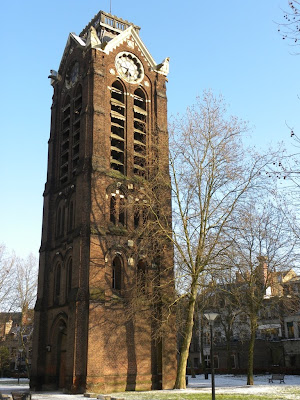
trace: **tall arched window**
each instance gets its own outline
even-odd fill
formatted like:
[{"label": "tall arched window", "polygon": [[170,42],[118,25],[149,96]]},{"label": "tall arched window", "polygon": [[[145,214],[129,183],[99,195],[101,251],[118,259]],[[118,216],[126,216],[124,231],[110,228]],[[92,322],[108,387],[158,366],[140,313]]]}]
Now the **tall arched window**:
[{"label": "tall arched window", "polygon": [[60,293],[61,289],[61,264],[59,263],[58,262],[55,269],[54,282],[54,300],[56,303],[59,302]]},{"label": "tall arched window", "polygon": [[116,222],[116,198],[115,194],[111,194],[110,203],[110,220],[114,225]]},{"label": "tall arched window", "polygon": [[145,176],[146,160],[146,143],[147,121],[146,98],[144,91],[139,88],[134,91],[134,156],[134,174],[142,176]]},{"label": "tall arched window", "polygon": [[112,288],[116,290],[121,290],[122,278],[122,261],[120,256],[116,256],[113,260],[112,267]]},{"label": "tall arched window", "polygon": [[68,261],[67,267],[66,284],[66,290],[67,296],[70,292],[72,287],[72,259],[71,257]]},{"label": "tall arched window", "polygon": [[82,90],[81,85],[78,85],[73,102],[73,124],[72,147],[72,173],[73,177],[76,173],[76,171],[79,161],[80,136],[80,122],[82,107]]},{"label": "tall arched window", "polygon": [[70,105],[71,107],[70,101],[70,97],[68,96],[65,101],[62,110],[62,128],[61,132],[60,157],[60,181],[63,185],[63,183],[67,182],[68,178],[69,168],[69,158],[70,136],[71,116]]},{"label": "tall arched window", "polygon": [[56,215],[56,235],[57,237],[60,236],[61,232],[61,214],[62,212],[61,207],[58,207]]},{"label": "tall arched window", "polygon": [[74,229],[75,207],[75,203],[74,205],[75,200],[75,196],[72,196],[72,197],[69,202],[68,207],[68,213],[67,218],[68,222],[67,223],[67,227],[68,231],[72,231]]},{"label": "tall arched window", "polygon": [[56,227],[55,232],[57,237],[63,236],[65,232],[65,205],[63,200],[61,200],[57,208],[56,217]]},{"label": "tall arched window", "polygon": [[134,207],[134,227],[136,230],[139,226],[140,222],[140,211],[139,204],[137,201]]},{"label": "tall arched window", "polygon": [[146,199],[141,198],[137,198],[135,199],[134,210],[134,228],[136,228],[136,229],[141,226],[145,226],[147,222],[148,218],[148,213],[149,211],[147,206],[148,204]]},{"label": "tall arched window", "polygon": [[126,224],[126,199],[124,194],[121,189],[116,189],[115,191],[110,193],[110,222],[115,225],[120,225],[125,226]]},{"label": "tall arched window", "polygon": [[110,134],[111,141],[111,145],[110,164],[112,169],[117,170],[124,174],[125,170],[124,164],[125,162],[124,156],[125,146],[125,124],[126,116],[125,109],[124,92],[123,87],[119,81],[113,83],[111,90],[111,136]]},{"label": "tall arched window", "polygon": [[124,226],[125,224],[125,200],[124,195],[120,194],[119,197],[119,224]]}]

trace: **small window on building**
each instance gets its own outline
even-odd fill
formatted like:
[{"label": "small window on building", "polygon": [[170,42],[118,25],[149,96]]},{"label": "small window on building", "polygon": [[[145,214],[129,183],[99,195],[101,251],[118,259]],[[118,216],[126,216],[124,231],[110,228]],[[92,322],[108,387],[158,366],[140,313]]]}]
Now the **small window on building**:
[{"label": "small window on building", "polygon": [[205,367],[208,368],[212,367],[211,366],[210,361],[210,355],[205,355],[204,358]]},{"label": "small window on building", "polygon": [[294,338],[294,326],[293,322],[287,322],[287,328],[288,334],[288,338]]}]

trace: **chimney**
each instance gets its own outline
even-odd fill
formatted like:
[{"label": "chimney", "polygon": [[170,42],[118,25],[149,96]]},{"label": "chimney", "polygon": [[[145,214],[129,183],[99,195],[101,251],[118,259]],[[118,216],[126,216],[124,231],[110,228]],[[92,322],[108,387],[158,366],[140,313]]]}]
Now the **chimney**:
[{"label": "chimney", "polygon": [[259,268],[261,272],[261,275],[264,285],[266,284],[268,277],[268,270],[267,257],[265,256],[258,256],[257,258],[259,262]]}]

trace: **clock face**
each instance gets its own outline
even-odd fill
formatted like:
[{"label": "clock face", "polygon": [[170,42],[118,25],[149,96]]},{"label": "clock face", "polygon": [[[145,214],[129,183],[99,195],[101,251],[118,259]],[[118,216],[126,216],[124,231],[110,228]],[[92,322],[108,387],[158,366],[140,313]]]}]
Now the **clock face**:
[{"label": "clock face", "polygon": [[144,73],[143,67],[141,62],[134,54],[127,52],[122,52],[117,55],[115,62],[116,68],[118,72],[127,82],[132,83],[138,83],[143,79]]}]

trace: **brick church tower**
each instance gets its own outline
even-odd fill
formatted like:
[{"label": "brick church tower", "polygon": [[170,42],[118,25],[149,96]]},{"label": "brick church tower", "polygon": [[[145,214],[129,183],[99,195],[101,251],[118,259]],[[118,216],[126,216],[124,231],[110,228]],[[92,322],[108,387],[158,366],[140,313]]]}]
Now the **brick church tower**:
[{"label": "brick church tower", "polygon": [[[140,38],[138,26],[100,11],[78,36],[70,33],[58,71],[51,71],[51,83],[54,89],[49,143],[47,180],[44,193],[44,207],[37,303],[35,309],[35,322],[31,382],[31,388],[38,390],[58,388],[77,393],[88,391],[103,392],[122,390],[173,388],[176,371],[176,337],[173,312],[165,312],[174,292],[173,265],[173,248],[167,240],[161,245],[145,226],[153,219],[149,213],[151,200],[145,190],[152,176],[159,175],[169,183],[166,81],[169,59],[157,65]],[[166,185],[162,203],[156,203],[156,213],[171,218],[170,186]]]}]

